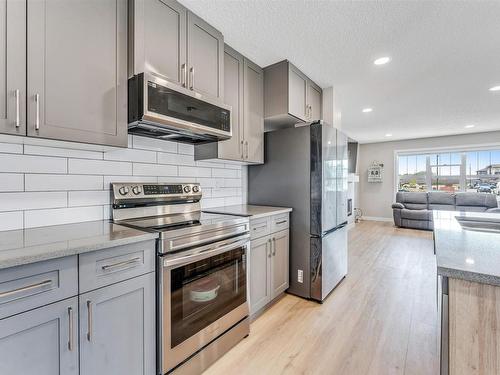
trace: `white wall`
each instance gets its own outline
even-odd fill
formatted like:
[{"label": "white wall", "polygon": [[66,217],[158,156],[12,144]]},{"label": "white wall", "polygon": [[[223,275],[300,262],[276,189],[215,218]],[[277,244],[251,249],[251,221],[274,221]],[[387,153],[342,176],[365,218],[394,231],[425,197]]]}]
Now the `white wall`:
[{"label": "white wall", "polygon": [[[0,230],[6,230],[105,219],[110,218],[110,182],[200,182],[203,190],[202,207],[212,207],[243,203],[246,199],[246,167],[217,161],[213,162],[194,162],[194,146],[135,136],[129,136],[129,149],[115,149],[46,140],[30,140],[26,137],[0,136]],[[30,141],[35,144],[22,144]]]},{"label": "white wall", "polygon": [[[500,131],[498,132],[491,132],[451,136],[388,142],[365,144],[360,145],[358,158],[360,179],[359,190],[359,205],[363,212],[363,216],[374,218],[392,218],[392,211],[391,206],[394,200],[395,194],[395,166],[394,161],[395,151],[455,147],[459,149],[462,147],[484,146],[489,145],[500,145]],[[377,161],[384,164],[384,179],[382,183],[367,183],[367,170],[373,161]]]}]

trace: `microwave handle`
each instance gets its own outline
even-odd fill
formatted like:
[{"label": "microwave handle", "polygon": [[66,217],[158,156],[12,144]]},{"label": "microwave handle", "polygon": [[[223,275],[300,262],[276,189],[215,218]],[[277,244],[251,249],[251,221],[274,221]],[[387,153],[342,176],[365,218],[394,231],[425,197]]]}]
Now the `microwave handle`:
[{"label": "microwave handle", "polygon": [[220,254],[239,247],[248,247],[249,237],[248,235],[244,238],[236,241],[232,240],[221,242],[203,247],[199,249],[199,251],[193,254],[179,257],[175,257],[170,259],[165,259],[163,262],[163,266],[167,268],[172,268],[181,266],[201,260]]}]

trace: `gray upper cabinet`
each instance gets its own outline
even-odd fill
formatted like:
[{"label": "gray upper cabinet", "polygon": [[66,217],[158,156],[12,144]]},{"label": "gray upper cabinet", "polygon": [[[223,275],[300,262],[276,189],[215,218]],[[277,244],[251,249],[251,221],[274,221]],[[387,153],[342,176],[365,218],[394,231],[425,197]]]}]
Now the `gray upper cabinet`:
[{"label": "gray upper cabinet", "polygon": [[244,128],[243,126],[245,151],[244,157],[246,162],[253,163],[264,163],[264,143],[263,139],[264,129],[264,120],[263,116],[264,112],[263,91],[263,70],[255,64],[245,58],[244,63]]},{"label": "gray upper cabinet", "polygon": [[6,374],[27,375],[31,374],[44,375],[75,375],[79,374],[78,357],[78,312],[77,297],[71,298],[4,319],[0,320],[0,374]]},{"label": "gray upper cabinet", "polygon": [[90,292],[80,295],[79,299],[80,323],[80,375],[108,374],[135,375],[149,375],[154,374],[156,369],[155,340],[155,273],[150,273]]},{"label": "gray upper cabinet", "polygon": [[0,133],[26,135],[26,120],[25,116],[26,110],[26,2],[17,0],[1,0],[0,3],[0,78]]},{"label": "gray upper cabinet", "polygon": [[322,89],[313,82],[308,79],[307,86],[307,111],[308,121],[314,121],[322,119]]},{"label": "gray upper cabinet", "polygon": [[224,102],[232,107],[232,136],[229,140],[195,146],[195,160],[218,159],[237,161],[250,164],[264,163],[264,145],[263,88],[263,70],[255,64],[230,47],[226,45],[224,53]]},{"label": "gray upper cabinet", "polygon": [[312,121],[321,119],[322,89],[312,81],[296,67],[288,61],[285,60],[264,68],[264,107],[265,131],[270,131],[292,126],[298,123],[308,121]]},{"label": "gray upper cabinet", "polygon": [[142,29],[144,35],[136,39],[144,42],[138,43],[134,52],[137,56],[137,61],[143,61],[145,66],[137,66],[135,74],[147,71],[179,85],[185,86],[186,72],[186,28],[187,10],[177,2],[172,0],[137,0],[135,4],[134,14],[137,16],[143,13],[143,17],[135,17],[136,21],[142,23],[135,25],[137,34]]},{"label": "gray upper cabinet", "polygon": [[217,30],[192,12],[188,12],[187,21],[187,49],[188,87],[192,90],[215,99],[223,100],[224,96],[223,76],[224,72],[223,61],[224,63],[224,42],[223,35]]},{"label": "gray upper cabinet", "polygon": [[27,51],[28,55],[27,74],[27,132],[30,136],[118,146],[127,146],[127,0],[103,0],[99,1],[77,0],[69,2],[64,0],[27,0]]}]

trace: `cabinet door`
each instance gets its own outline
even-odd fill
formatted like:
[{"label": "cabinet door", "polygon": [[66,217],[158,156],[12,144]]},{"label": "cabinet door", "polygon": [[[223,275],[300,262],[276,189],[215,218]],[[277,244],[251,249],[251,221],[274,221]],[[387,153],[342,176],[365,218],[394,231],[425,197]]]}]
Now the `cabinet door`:
[{"label": "cabinet door", "polygon": [[270,279],[271,250],[270,247],[270,236],[251,241],[250,258],[250,286],[249,290],[250,296],[250,314],[253,314],[265,306],[271,300]]},{"label": "cabinet door", "polygon": [[[187,10],[177,2],[173,0],[144,0],[144,16],[142,19],[137,13],[136,21],[144,21],[144,35],[138,34],[141,40],[137,40],[135,44],[139,49],[144,42],[144,57],[145,65],[142,69],[185,87],[187,70],[186,65],[186,24]],[[137,3],[136,8],[141,4]]]},{"label": "cabinet door", "polygon": [[275,298],[289,288],[289,231],[285,230],[271,234],[272,245],[271,278],[271,298]]},{"label": "cabinet door", "polygon": [[0,133],[26,135],[26,121],[25,117],[26,107],[26,9],[26,2],[17,0],[1,0],[0,3],[0,78]]},{"label": "cabinet door", "polygon": [[306,111],[307,113],[306,106],[307,77],[300,72],[297,68],[290,64],[289,65],[289,70],[288,89],[289,101],[288,105],[290,114],[302,120],[307,121]]},{"label": "cabinet door", "polygon": [[28,135],[63,140],[119,146],[127,146],[127,0],[102,0],[98,1],[78,0],[27,0],[28,24],[27,46],[28,56],[28,91],[27,95],[28,107]]},{"label": "cabinet door", "polygon": [[243,56],[225,45],[224,62],[224,102],[232,107],[231,111],[232,121],[232,135],[231,139],[219,143],[219,157],[224,159],[239,160],[243,159],[243,114]]},{"label": "cabinet door", "polygon": [[320,120],[322,117],[322,92],[321,88],[314,84],[313,82],[309,81],[308,83],[307,100],[309,107],[309,120],[312,121]]},{"label": "cabinet door", "polygon": [[245,59],[244,64],[244,127],[245,155],[245,160],[254,163],[264,163],[264,118],[263,85],[263,71],[260,67]]},{"label": "cabinet door", "polygon": [[0,320],[0,374],[33,375],[78,375],[78,346],[77,331],[78,319],[77,312],[78,308],[77,297],[75,297],[42,307],[4,319]]},{"label": "cabinet door", "polygon": [[193,13],[188,12],[187,23],[187,52],[188,74],[188,88],[208,97],[219,100],[223,100],[224,96],[223,78],[224,70],[224,43],[222,34],[217,30]]},{"label": "cabinet door", "polygon": [[133,375],[149,375],[155,373],[155,280],[154,273],[148,274],[80,295],[80,371],[80,375],[110,374]]}]

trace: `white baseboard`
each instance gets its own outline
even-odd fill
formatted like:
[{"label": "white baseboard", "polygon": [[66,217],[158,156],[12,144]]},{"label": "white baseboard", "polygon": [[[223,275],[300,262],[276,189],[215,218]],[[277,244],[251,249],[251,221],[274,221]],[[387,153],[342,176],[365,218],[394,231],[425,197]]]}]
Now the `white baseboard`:
[{"label": "white baseboard", "polygon": [[390,222],[394,221],[393,220],[393,218],[383,217],[364,216],[363,216],[361,219],[363,220],[372,221]]}]

